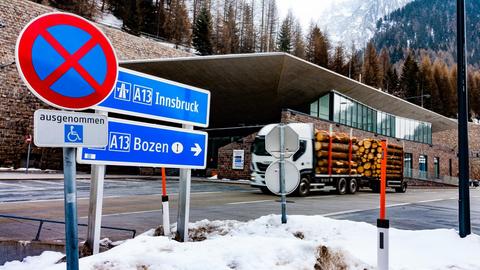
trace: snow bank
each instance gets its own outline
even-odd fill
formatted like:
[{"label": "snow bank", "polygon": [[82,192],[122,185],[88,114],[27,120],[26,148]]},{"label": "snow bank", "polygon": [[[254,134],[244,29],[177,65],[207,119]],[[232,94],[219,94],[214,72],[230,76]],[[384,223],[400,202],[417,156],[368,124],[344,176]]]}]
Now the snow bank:
[{"label": "snow bank", "polygon": [[[189,235],[192,242],[180,243],[165,237],[154,237],[152,230],[120,245],[106,252],[80,260],[80,269],[126,270],[135,269],[163,270],[186,269],[198,270],[235,269],[239,270],[262,269],[302,270],[311,269],[376,269],[376,227],[366,223],[332,219],[320,216],[288,216],[288,224],[282,225],[278,215],[269,215],[248,222],[228,221],[201,221],[191,224]],[[429,269],[433,270],[448,269],[480,269],[480,237],[475,234],[461,240],[454,230],[439,229],[435,230],[413,231],[390,229],[390,264],[392,270],[416,269]],[[27,258],[22,262],[8,262],[0,270],[45,269],[59,270],[65,268],[65,264],[53,264],[59,257],[57,253],[45,253],[40,256]]]}]

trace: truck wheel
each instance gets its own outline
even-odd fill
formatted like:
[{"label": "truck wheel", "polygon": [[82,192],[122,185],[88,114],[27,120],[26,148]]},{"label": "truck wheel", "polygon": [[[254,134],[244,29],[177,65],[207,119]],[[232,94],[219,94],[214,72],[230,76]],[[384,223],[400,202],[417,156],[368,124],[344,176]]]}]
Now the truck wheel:
[{"label": "truck wheel", "polygon": [[272,192],[265,186],[261,186],[263,187],[260,187],[261,192],[264,194],[268,195],[272,195]]},{"label": "truck wheel", "polygon": [[297,186],[296,194],[301,197],[306,197],[309,195],[310,191],[310,184],[309,177],[307,176],[302,176],[298,188]]},{"label": "truck wheel", "polygon": [[373,182],[372,182],[370,186],[373,192],[375,193],[379,193],[380,191],[380,187],[379,183]]},{"label": "truck wheel", "polygon": [[338,180],[336,189],[338,193],[338,194],[342,195],[346,193],[347,189],[347,182],[345,178],[342,178],[338,179]]},{"label": "truck wheel", "polygon": [[358,188],[358,187],[356,179],[352,178],[354,179],[352,179],[348,182],[348,186],[347,193],[351,194],[355,194]]},{"label": "truck wheel", "polygon": [[405,182],[403,182],[401,187],[394,188],[396,189],[394,190],[398,193],[405,193],[407,189],[407,183]]}]

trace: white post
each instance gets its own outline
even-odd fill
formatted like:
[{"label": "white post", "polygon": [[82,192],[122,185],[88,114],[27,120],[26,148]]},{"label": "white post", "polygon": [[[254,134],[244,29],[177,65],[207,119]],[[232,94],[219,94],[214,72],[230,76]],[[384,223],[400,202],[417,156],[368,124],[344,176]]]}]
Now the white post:
[{"label": "white post", "polygon": [[388,270],[389,268],[389,220],[385,219],[378,219],[377,222],[378,237],[377,248],[377,266],[378,270]]},{"label": "white post", "polygon": [[164,235],[166,236],[170,236],[170,226],[169,211],[169,207],[168,196],[162,196],[162,209],[163,217],[162,222],[163,220]]},{"label": "white post", "polygon": [[[104,165],[91,165],[91,175],[89,205],[88,220],[87,239],[87,243],[92,251],[92,254],[99,254],[99,245],[101,234],[102,211],[103,203],[104,181],[106,166]],[[108,112],[99,111],[95,112],[103,115],[108,116]]]},{"label": "white post", "polygon": [[88,217],[88,223],[87,242],[92,250],[92,254],[96,254],[99,253],[99,246],[101,230],[103,199],[105,165],[92,165],[91,179],[90,188],[90,197]]}]

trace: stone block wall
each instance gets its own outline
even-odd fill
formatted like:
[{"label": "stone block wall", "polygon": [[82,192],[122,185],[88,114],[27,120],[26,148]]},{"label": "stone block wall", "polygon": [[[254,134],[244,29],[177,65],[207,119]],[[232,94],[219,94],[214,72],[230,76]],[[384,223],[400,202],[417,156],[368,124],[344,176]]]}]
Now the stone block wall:
[{"label": "stone block wall", "polygon": [[[27,134],[33,134],[33,112],[40,108],[50,108],[30,93],[20,78],[15,63],[15,46],[19,33],[30,20],[44,13],[55,11],[55,9],[25,0],[1,0],[0,5],[0,167],[24,167],[27,150],[27,145],[24,141]],[[140,37],[130,35],[119,30],[102,25],[98,25],[112,43],[119,60],[124,60],[192,56],[188,53],[167,47],[155,41]],[[61,149],[33,147],[31,153],[32,161],[31,166],[40,168],[61,169]]]}]

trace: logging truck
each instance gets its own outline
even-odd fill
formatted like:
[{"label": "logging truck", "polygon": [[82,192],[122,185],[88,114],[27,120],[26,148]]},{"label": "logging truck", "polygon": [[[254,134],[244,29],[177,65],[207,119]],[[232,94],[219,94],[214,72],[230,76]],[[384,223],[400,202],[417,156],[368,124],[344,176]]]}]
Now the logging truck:
[{"label": "logging truck", "polygon": [[[294,123],[289,126],[299,134],[299,148],[297,152],[287,159],[294,163],[300,173],[300,182],[294,193],[299,196],[308,196],[311,191],[317,191],[329,187],[334,187],[339,194],[354,194],[359,188],[364,187],[370,188],[374,192],[379,192],[380,186],[381,163],[383,156],[383,150],[380,140],[368,138],[360,140],[347,134],[316,130],[312,124],[306,123]],[[271,124],[262,128],[258,133],[252,145],[251,152],[252,156],[250,167],[252,172],[250,183],[252,187],[260,188],[265,193],[270,193],[265,183],[265,172],[269,165],[276,160],[265,150],[265,137],[277,124]],[[386,171],[387,187],[394,188],[396,192],[406,193],[407,185],[403,178],[403,147],[395,144],[387,144],[387,162]]]}]

